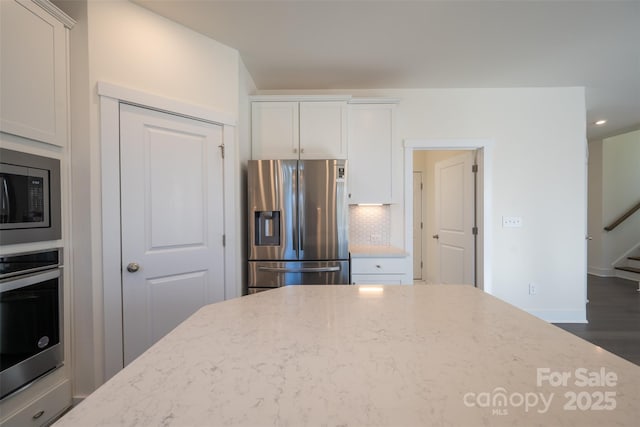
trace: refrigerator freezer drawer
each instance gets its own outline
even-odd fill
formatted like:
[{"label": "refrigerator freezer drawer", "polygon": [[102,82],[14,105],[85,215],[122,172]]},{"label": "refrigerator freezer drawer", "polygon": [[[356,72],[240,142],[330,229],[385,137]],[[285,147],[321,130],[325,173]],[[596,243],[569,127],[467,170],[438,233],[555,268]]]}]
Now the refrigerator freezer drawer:
[{"label": "refrigerator freezer drawer", "polygon": [[272,262],[249,261],[248,266],[248,285],[250,293],[252,288],[274,288],[291,285],[324,285],[349,284],[349,261],[306,261]]}]

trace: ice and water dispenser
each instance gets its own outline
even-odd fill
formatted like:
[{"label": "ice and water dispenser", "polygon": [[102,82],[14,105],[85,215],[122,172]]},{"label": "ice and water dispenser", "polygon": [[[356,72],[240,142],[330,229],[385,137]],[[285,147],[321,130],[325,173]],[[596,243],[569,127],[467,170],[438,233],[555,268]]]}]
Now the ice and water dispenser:
[{"label": "ice and water dispenser", "polygon": [[281,227],[280,216],[280,211],[254,211],[255,219],[254,217],[255,225],[254,229],[255,231],[255,240],[254,244],[257,246],[279,246],[280,244]]}]

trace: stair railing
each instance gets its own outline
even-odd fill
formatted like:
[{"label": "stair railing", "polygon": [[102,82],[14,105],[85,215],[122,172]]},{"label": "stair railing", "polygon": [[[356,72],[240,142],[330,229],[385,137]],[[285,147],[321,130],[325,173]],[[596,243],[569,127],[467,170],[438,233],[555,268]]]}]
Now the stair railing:
[{"label": "stair railing", "polygon": [[630,208],[630,209],[617,219],[608,226],[604,227],[604,230],[609,231],[611,231],[621,224],[623,222],[637,211],[640,210],[640,202],[639,202],[634,206]]}]

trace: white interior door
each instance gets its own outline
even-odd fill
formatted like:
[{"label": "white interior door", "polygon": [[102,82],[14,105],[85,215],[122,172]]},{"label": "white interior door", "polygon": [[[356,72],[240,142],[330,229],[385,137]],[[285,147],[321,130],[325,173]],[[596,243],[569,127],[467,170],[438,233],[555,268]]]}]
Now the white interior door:
[{"label": "white interior door", "polygon": [[126,365],[203,305],[224,299],[223,204],[223,163],[219,147],[222,143],[222,127],[207,123],[142,108],[121,104],[120,110],[121,154],[121,186],[123,329],[124,364]]},{"label": "white interior door", "polygon": [[437,234],[432,236],[438,240],[439,272],[440,277],[439,282],[445,284],[474,284],[474,237],[473,233],[474,221],[474,193],[473,188],[474,182],[472,169],[473,163],[473,152],[467,152],[436,163],[435,168],[435,193],[436,226]]},{"label": "white interior door", "polygon": [[423,238],[422,234],[424,225],[423,216],[423,202],[422,195],[423,187],[422,172],[418,171],[414,171],[413,174],[413,276],[414,280],[423,280],[423,248],[422,244]]}]

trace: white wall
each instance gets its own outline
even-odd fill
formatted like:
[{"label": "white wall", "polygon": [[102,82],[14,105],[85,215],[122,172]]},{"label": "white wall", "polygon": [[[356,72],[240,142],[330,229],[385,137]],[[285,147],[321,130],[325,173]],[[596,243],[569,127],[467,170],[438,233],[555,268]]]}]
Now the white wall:
[{"label": "white wall", "polygon": [[128,1],[88,1],[60,0],[55,3],[76,20],[81,31],[71,32],[72,82],[72,146],[74,194],[74,268],[73,322],[74,358],[74,396],[81,397],[89,393],[102,383],[104,368],[101,250],[102,245],[101,222],[99,111],[96,83],[102,81],[190,104],[200,106],[238,117],[241,98],[240,81],[250,88],[253,83],[241,64],[238,52],[202,35],[148,11]]},{"label": "white wall", "polygon": [[90,67],[93,81],[104,81],[196,105],[200,105],[221,112],[238,115],[239,55],[237,51],[127,1],[121,0],[89,1]]}]

